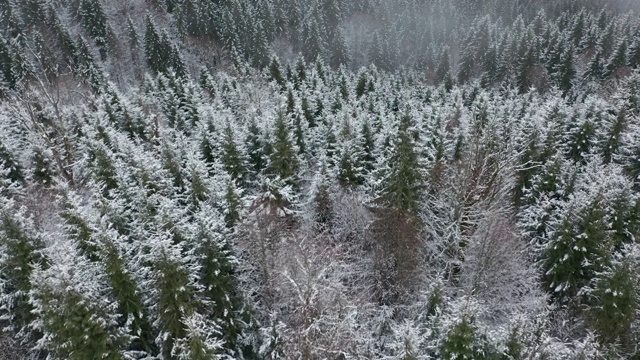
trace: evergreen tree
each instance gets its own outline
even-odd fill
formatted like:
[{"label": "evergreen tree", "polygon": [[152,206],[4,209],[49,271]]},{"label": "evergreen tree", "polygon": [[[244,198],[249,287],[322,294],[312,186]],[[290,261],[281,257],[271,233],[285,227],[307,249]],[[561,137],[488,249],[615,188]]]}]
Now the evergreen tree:
[{"label": "evergreen tree", "polygon": [[419,161],[410,127],[411,119],[409,115],[405,115],[401,120],[399,132],[395,141],[393,152],[388,161],[391,168],[390,172],[385,181],[384,196],[390,205],[404,213],[413,214],[417,214],[422,188],[424,187],[422,174],[420,170],[421,167]]},{"label": "evergreen tree", "polygon": [[330,63],[332,68],[336,69],[343,65],[348,65],[349,61],[349,55],[346,43],[346,40],[341,30],[339,29],[332,42],[331,51]]},{"label": "evergreen tree", "polygon": [[184,321],[197,313],[198,308],[202,305],[197,296],[198,287],[194,280],[195,273],[191,270],[192,265],[181,254],[180,245],[172,245],[170,239],[157,239],[152,259],[154,299],[156,320],[155,325],[159,334],[155,341],[161,350],[162,357],[166,359],[175,359],[176,349],[182,339],[187,337]]},{"label": "evergreen tree", "polygon": [[576,73],[574,66],[573,49],[569,48],[565,53],[563,57],[562,63],[557,72],[558,82],[558,88],[562,91],[564,96],[567,96],[573,88],[573,84]]},{"label": "evergreen tree", "polygon": [[622,258],[618,260],[611,266],[606,268],[595,277],[593,288],[589,291],[588,312],[591,327],[597,332],[600,342],[604,344],[615,344],[622,347],[623,351],[629,351],[634,341],[633,319],[638,307],[638,284],[637,277],[633,272],[633,268],[630,260]]},{"label": "evergreen tree", "polygon": [[273,57],[269,66],[269,70],[271,78],[280,86],[282,90],[286,90],[286,83],[284,78],[282,74],[281,67],[277,57]]},{"label": "evergreen tree", "polygon": [[610,130],[607,138],[603,145],[603,159],[604,163],[609,163],[614,159],[614,155],[618,154],[620,146],[620,138],[627,125],[626,113],[624,110],[620,110]]},{"label": "evergreen tree", "polygon": [[627,65],[627,56],[628,48],[626,39],[623,39],[619,44],[611,56],[605,67],[605,71],[604,75],[605,77],[613,75],[617,70]]},{"label": "evergreen tree", "polygon": [[6,170],[6,174],[0,173],[6,177],[6,179],[12,182],[24,182],[24,176],[22,167],[15,159],[11,152],[0,141],[0,170]]},{"label": "evergreen tree", "polygon": [[109,44],[112,40],[113,36],[113,32],[108,24],[106,15],[100,0],[82,0],[80,4],[80,8],[79,10],[84,28],[95,41],[99,49],[100,54],[102,61],[106,60],[109,49]]},{"label": "evergreen tree", "polygon": [[234,133],[230,123],[227,122],[224,132],[221,147],[222,154],[221,159],[225,169],[232,179],[241,185],[246,179],[246,175],[247,171],[244,158],[236,143]]},{"label": "evergreen tree", "polygon": [[286,119],[283,115],[279,115],[276,119],[273,136],[273,151],[269,158],[268,170],[271,175],[278,177],[290,185],[295,185],[297,182],[296,177],[299,167],[299,162],[292,142],[290,136],[290,128],[287,123]]},{"label": "evergreen tree", "polygon": [[109,297],[109,288],[104,279],[104,274],[97,265],[82,259],[70,246],[65,249],[58,249],[58,253],[48,269],[35,272],[32,276],[34,287],[32,294],[33,313],[41,320],[35,323],[35,328],[43,333],[41,344],[53,356],[70,360],[95,358],[123,360],[127,358],[127,345],[131,339],[127,334],[127,329],[118,327],[116,305]]},{"label": "evergreen tree", "polygon": [[450,66],[448,50],[446,47],[441,53],[440,60],[438,64],[438,68],[436,70],[436,84],[443,84],[447,90],[451,89],[452,83],[450,72]]},{"label": "evergreen tree", "polygon": [[30,333],[29,327],[37,318],[33,312],[33,305],[29,301],[29,294],[32,289],[31,275],[35,266],[46,266],[46,260],[41,252],[43,245],[42,240],[35,230],[33,224],[22,211],[16,211],[14,202],[2,196],[3,203],[0,209],[0,323],[2,331],[8,331],[15,336],[26,338],[38,336]]},{"label": "evergreen tree", "polygon": [[628,60],[628,66],[632,67],[633,68],[638,68],[640,65],[640,34],[637,34],[631,44],[629,49]]},{"label": "evergreen tree", "polygon": [[602,63],[600,52],[597,52],[595,56],[590,60],[587,66],[584,76],[585,79],[600,80],[604,78],[605,71],[604,66]]},{"label": "evergreen tree", "polygon": [[266,167],[266,161],[265,156],[269,155],[266,148],[265,140],[263,139],[261,130],[254,119],[252,119],[248,127],[248,133],[246,143],[249,160],[254,176],[262,172]]},{"label": "evergreen tree", "polygon": [[160,35],[156,29],[156,27],[150,16],[148,15],[145,21],[146,27],[144,39],[145,44],[144,48],[147,64],[151,70],[157,73],[162,72],[166,70],[166,65],[169,54],[167,54],[167,49],[163,46]]},{"label": "evergreen tree", "polygon": [[608,243],[608,237],[605,213],[599,198],[577,213],[574,209],[569,209],[554,232],[552,241],[548,245],[544,255],[543,276],[543,281],[547,290],[554,298],[563,303],[574,299],[583,287],[589,284],[607,263]]}]

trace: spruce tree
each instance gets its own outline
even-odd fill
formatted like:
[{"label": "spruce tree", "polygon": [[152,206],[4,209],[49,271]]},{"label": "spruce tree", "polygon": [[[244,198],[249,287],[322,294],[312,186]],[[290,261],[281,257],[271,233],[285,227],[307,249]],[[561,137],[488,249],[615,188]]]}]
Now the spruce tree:
[{"label": "spruce tree", "polygon": [[232,180],[236,181],[238,184],[242,184],[246,179],[247,171],[244,157],[235,141],[235,135],[230,123],[228,121],[224,129],[223,138],[221,144],[221,152],[222,150],[221,160],[227,173],[231,176]]},{"label": "spruce tree", "polygon": [[589,296],[587,309],[588,317],[591,328],[596,331],[599,341],[604,344],[614,344],[621,347],[623,351],[629,351],[633,345],[634,337],[633,321],[638,308],[638,283],[637,276],[633,270],[632,260],[622,257],[615,261],[613,265],[607,267],[593,279],[593,288],[588,292]]},{"label": "spruce tree", "polygon": [[273,139],[273,151],[269,158],[268,171],[273,176],[278,177],[290,185],[295,185],[297,182],[296,176],[299,168],[299,163],[295,149],[290,137],[291,130],[284,115],[280,114],[276,119],[274,128]]},{"label": "spruce tree", "polygon": [[95,41],[99,49],[100,54],[102,61],[106,60],[109,49],[109,45],[113,38],[112,30],[107,21],[107,17],[103,8],[100,0],[82,0],[80,4],[80,14],[84,28]]},{"label": "spruce tree", "polygon": [[404,115],[400,121],[400,128],[394,143],[394,149],[388,161],[391,168],[385,181],[384,192],[383,196],[389,204],[401,212],[408,214],[415,214],[417,213],[424,185],[418,155],[415,149],[415,146],[410,126],[411,119],[409,115]]},{"label": "spruce tree", "polygon": [[29,301],[29,294],[32,289],[31,277],[35,266],[46,267],[46,260],[41,252],[43,245],[41,238],[35,230],[32,221],[26,217],[22,211],[16,211],[14,203],[5,197],[0,197],[3,202],[0,208],[0,330],[9,331],[15,336],[32,340],[38,334],[31,334],[29,328],[32,322],[37,318],[33,312],[33,305]]},{"label": "spruce tree", "polygon": [[589,284],[608,262],[609,238],[604,209],[600,198],[582,209],[569,209],[553,233],[552,241],[548,244],[544,254],[543,267],[543,281],[548,292],[559,302],[565,303],[575,298],[583,287]]},{"label": "spruce tree", "polygon": [[34,285],[31,302],[35,308],[33,312],[40,320],[33,325],[44,334],[40,343],[53,357],[74,360],[97,358],[103,359],[122,360],[127,359],[127,348],[131,338],[127,333],[127,328],[118,326],[116,304],[110,297],[109,288],[105,281],[105,277],[99,266],[82,258],[70,244],[58,243],[57,247],[68,246],[57,249],[58,253],[51,262],[51,267],[45,270],[39,270],[32,275]]}]

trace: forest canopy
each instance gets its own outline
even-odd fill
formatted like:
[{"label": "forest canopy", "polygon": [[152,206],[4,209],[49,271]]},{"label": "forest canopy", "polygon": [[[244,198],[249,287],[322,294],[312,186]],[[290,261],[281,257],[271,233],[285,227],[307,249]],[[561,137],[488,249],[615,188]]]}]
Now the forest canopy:
[{"label": "forest canopy", "polygon": [[638,1],[572,0],[308,0],[0,0],[0,359],[404,359],[634,359],[640,357],[640,22]]}]

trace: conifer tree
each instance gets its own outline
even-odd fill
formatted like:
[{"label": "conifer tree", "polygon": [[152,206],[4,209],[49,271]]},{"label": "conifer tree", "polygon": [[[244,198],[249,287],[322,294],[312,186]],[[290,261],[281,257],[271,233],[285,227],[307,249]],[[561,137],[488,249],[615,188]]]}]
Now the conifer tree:
[{"label": "conifer tree", "polygon": [[595,56],[590,60],[587,66],[584,76],[587,79],[600,80],[604,78],[605,70],[602,61],[600,52],[597,52]]},{"label": "conifer tree", "polygon": [[224,131],[221,147],[222,154],[221,159],[227,173],[231,176],[232,180],[237,182],[238,184],[242,184],[246,179],[247,171],[244,158],[237,144],[236,144],[234,132],[229,122],[227,122]]},{"label": "conifer tree", "polygon": [[100,54],[102,61],[106,60],[109,49],[109,43],[112,41],[113,33],[107,21],[107,17],[100,1],[101,0],[82,0],[80,4],[80,14],[84,28],[95,41],[99,49]]},{"label": "conifer tree", "polygon": [[154,343],[155,336],[149,318],[149,311],[143,300],[140,286],[137,282],[130,267],[127,263],[135,260],[125,253],[132,250],[127,248],[129,239],[117,234],[115,230],[109,229],[102,229],[100,233],[96,234],[100,249],[100,256],[106,275],[106,280],[111,288],[112,294],[117,304],[117,312],[120,316],[117,321],[120,327],[124,328],[128,327],[131,340],[128,349],[132,351],[145,353],[149,355],[157,354],[157,349]]},{"label": "conifer tree", "polygon": [[281,179],[291,186],[297,183],[296,177],[299,166],[299,162],[292,142],[290,136],[290,128],[285,117],[281,113],[276,119],[274,128],[273,139],[273,150],[269,158],[268,170],[270,174]]},{"label": "conifer tree", "polygon": [[169,54],[167,54],[167,49],[163,46],[160,35],[157,30],[155,25],[150,16],[148,15],[145,21],[144,50],[147,63],[150,69],[156,73],[163,72],[166,68],[166,64]]},{"label": "conifer tree", "polygon": [[262,172],[266,167],[266,157],[268,154],[267,144],[265,143],[265,139],[263,139],[261,130],[254,119],[252,119],[248,127],[248,133],[246,141],[247,152],[248,154],[249,160],[254,176]]},{"label": "conifer tree", "polygon": [[32,276],[34,287],[31,293],[34,313],[39,319],[33,326],[44,334],[40,345],[54,357],[75,360],[94,358],[121,360],[127,359],[127,347],[131,339],[127,334],[127,329],[118,326],[116,305],[109,296],[109,288],[104,279],[104,274],[97,265],[86,260],[74,251],[73,246],[69,244],[57,243],[58,248],[67,245],[67,248],[56,249],[57,252],[48,269],[36,271]]},{"label": "conifer tree", "polygon": [[37,318],[33,312],[33,306],[29,301],[29,294],[32,289],[31,275],[35,266],[46,266],[46,260],[41,252],[43,245],[42,240],[35,230],[33,224],[22,211],[16,211],[13,201],[1,196],[3,203],[0,208],[0,326],[2,331],[8,331],[15,336],[31,340],[38,340],[33,338],[38,334],[31,334],[29,328],[32,322]]},{"label": "conifer tree", "polygon": [[640,34],[638,34],[631,43],[629,48],[628,61],[628,66],[632,67],[633,68],[638,68],[640,65]]},{"label": "conifer tree", "polygon": [[605,77],[613,75],[618,69],[627,65],[627,55],[628,49],[627,40],[623,39],[617,46],[610,58],[605,67],[605,71],[604,75]]},{"label": "conifer tree", "polygon": [[490,359],[491,354],[485,354],[480,346],[478,337],[477,330],[471,320],[466,316],[451,328],[447,334],[439,349],[443,359],[450,360],[460,360],[485,358]]},{"label": "conifer tree", "polygon": [[152,260],[155,313],[156,320],[154,324],[159,334],[155,341],[161,350],[162,357],[166,359],[175,359],[176,347],[187,335],[184,320],[195,314],[202,304],[197,297],[198,287],[194,280],[194,274],[191,270],[191,264],[181,254],[181,245],[172,245],[170,238],[155,239],[156,242]]},{"label": "conifer tree", "polygon": [[415,214],[418,210],[422,189],[424,185],[419,161],[410,127],[411,119],[409,115],[405,115],[401,119],[397,137],[394,144],[393,152],[388,161],[391,168],[389,173],[385,181],[384,196],[390,205],[403,213],[410,214]]},{"label": "conifer tree", "polygon": [[621,347],[623,351],[629,351],[634,340],[633,320],[638,308],[638,285],[637,277],[633,272],[632,260],[622,257],[615,261],[613,265],[607,267],[593,279],[593,288],[589,290],[588,311],[588,316],[592,328],[597,332],[600,342],[604,344],[615,344]]},{"label": "conifer tree", "polygon": [[350,60],[347,46],[345,37],[341,30],[338,30],[332,42],[330,63],[332,68],[336,69],[343,65],[348,65]]},{"label": "conifer tree", "polygon": [[603,159],[604,163],[609,163],[614,159],[614,155],[618,154],[620,146],[620,138],[627,125],[626,111],[621,109],[616,117],[615,121],[613,123],[606,140],[603,144]]},{"label": "conifer tree", "polygon": [[15,159],[13,154],[0,141],[0,170],[6,170],[4,174],[0,173],[6,177],[6,179],[12,182],[24,182],[24,175],[22,167]]},{"label": "conifer tree", "polygon": [[569,48],[565,53],[563,57],[562,62],[557,72],[558,81],[558,85],[559,89],[563,91],[563,95],[566,96],[569,94],[573,87],[573,83],[576,75],[574,64],[573,49]]},{"label": "conifer tree", "polygon": [[588,285],[603,268],[607,263],[609,240],[604,209],[600,199],[598,199],[576,213],[576,209],[569,209],[554,232],[552,242],[548,244],[544,255],[543,276],[543,281],[548,292],[557,300],[562,303],[572,300],[584,286]]},{"label": "conifer tree", "polygon": [[440,58],[436,72],[436,84],[444,84],[446,89],[449,90],[452,85],[452,81],[450,73],[450,66],[448,50],[446,47],[442,52]]},{"label": "conifer tree", "polygon": [[269,72],[272,79],[280,86],[282,90],[286,90],[286,83],[284,78],[282,74],[281,67],[277,57],[273,57],[270,63],[269,68]]}]

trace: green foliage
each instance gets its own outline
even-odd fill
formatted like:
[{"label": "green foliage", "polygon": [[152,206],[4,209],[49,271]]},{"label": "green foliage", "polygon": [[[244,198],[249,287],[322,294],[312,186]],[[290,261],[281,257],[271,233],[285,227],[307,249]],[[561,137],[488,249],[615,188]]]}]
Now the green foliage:
[{"label": "green foliage", "polygon": [[627,125],[626,113],[624,110],[620,110],[609,132],[608,137],[603,145],[603,159],[604,163],[609,163],[614,159],[614,155],[618,154],[620,146],[620,138],[622,133]]},{"label": "green foliage", "polygon": [[227,123],[224,129],[223,137],[221,146],[222,154],[221,159],[225,169],[234,181],[241,184],[245,181],[247,171],[244,158],[236,143],[234,133],[230,123]]},{"label": "green foliage", "polygon": [[248,135],[246,141],[247,151],[250,164],[254,174],[257,174],[264,170],[267,166],[265,157],[269,154],[268,145],[264,139],[263,141],[261,130],[253,118],[248,127]]},{"label": "green foliage", "polygon": [[282,90],[286,89],[286,82],[282,74],[281,67],[279,62],[276,57],[272,58],[271,62],[269,66],[269,72],[272,79],[280,86]]},{"label": "green foliage", "polygon": [[627,350],[634,345],[633,324],[638,307],[638,282],[634,268],[628,259],[606,268],[594,278],[594,288],[589,294],[589,298],[587,312],[591,328],[596,331],[599,341],[604,344],[616,344]]},{"label": "green foliage", "polygon": [[234,186],[233,182],[229,181],[227,184],[225,194],[225,221],[227,227],[232,228],[239,222],[240,218],[240,212],[242,205],[241,200]]},{"label": "green foliage", "polygon": [[8,171],[5,176],[9,180],[12,182],[20,183],[24,181],[24,176],[23,172],[22,167],[14,158],[11,152],[0,141],[0,170],[4,170]]},{"label": "green foliage", "polygon": [[142,295],[136,282],[132,275],[129,271],[126,263],[127,259],[122,255],[116,244],[109,239],[103,239],[102,262],[104,266],[107,278],[118,307],[116,312],[120,315],[118,322],[120,327],[129,326],[129,335],[133,338],[128,350],[143,351],[149,354],[154,354],[158,352],[154,343],[155,335],[150,324],[148,310],[143,301]]},{"label": "green foliage", "polygon": [[573,49],[569,48],[565,53],[561,64],[557,72],[558,84],[559,89],[562,91],[564,96],[567,96],[573,88],[574,82],[576,75],[576,71],[574,66],[574,62]]},{"label": "green foliage", "polygon": [[[32,312],[33,307],[29,302],[29,293],[32,288],[30,278],[34,266],[38,265],[45,266],[45,260],[40,252],[42,245],[41,241],[34,232],[33,225],[19,214],[10,213],[10,207],[0,209],[0,252],[0,281],[3,285],[0,289],[0,324],[17,333],[25,330],[36,317]],[[7,201],[6,197],[1,200]]]},{"label": "green foliage", "polygon": [[196,289],[191,279],[191,275],[188,270],[184,265],[177,262],[167,251],[173,251],[169,249],[160,249],[161,252],[153,264],[153,268],[155,275],[153,286],[157,293],[155,302],[157,321],[156,325],[162,340],[160,344],[162,356],[167,359],[173,359],[172,355],[176,341],[186,336],[186,331],[183,321],[184,318],[193,314],[196,310],[199,303],[196,298]]},{"label": "green foliage", "polygon": [[120,333],[113,323],[108,322],[107,310],[101,307],[77,292],[71,290],[58,293],[49,289],[41,289],[37,299],[43,304],[42,315],[43,329],[46,333],[50,334],[47,339],[47,349],[57,358],[73,360],[95,359],[122,360],[126,359],[124,352],[127,337]]},{"label": "green foliage", "polygon": [[44,152],[41,148],[36,148],[33,153],[31,161],[32,161],[31,167],[33,171],[32,177],[35,182],[42,184],[44,187],[53,185],[52,182],[55,172],[52,167],[51,160]]},{"label": "green foliage", "polygon": [[401,122],[399,132],[394,144],[394,149],[388,163],[391,167],[390,172],[385,181],[384,193],[384,197],[389,204],[404,213],[414,214],[417,213],[422,190],[424,186],[423,181],[423,176],[420,170],[420,165],[412,135],[409,128],[409,124],[411,120],[409,116],[404,116]]},{"label": "green foliage", "polygon": [[274,133],[273,134],[273,151],[270,156],[269,161],[268,170],[271,175],[276,176],[285,181],[288,184],[293,185],[297,182],[295,178],[299,167],[299,163],[294,146],[290,138],[290,129],[284,116],[281,115],[276,118]]},{"label": "green foliage", "polygon": [[439,350],[443,359],[448,360],[481,360],[496,360],[501,359],[501,355],[497,350],[493,348],[483,336],[479,335],[476,328],[471,319],[465,316],[448,331],[444,340],[441,344]]},{"label": "green foliage", "polygon": [[573,210],[569,210],[553,234],[553,238],[545,252],[543,264],[543,282],[548,292],[556,299],[561,302],[565,302],[575,298],[583,287],[589,284],[608,262],[608,252],[610,247],[605,214],[601,200],[597,200],[576,214]]},{"label": "green foliage", "polygon": [[96,143],[93,147],[89,149],[89,159],[92,166],[93,175],[99,184],[100,183],[103,187],[103,193],[106,197],[110,191],[118,188],[118,183],[115,164],[110,152],[104,144]]},{"label": "green foliage", "polygon": [[113,33],[107,21],[107,17],[100,1],[101,0],[82,0],[80,4],[80,8],[79,10],[84,28],[95,41],[98,46],[102,61],[106,60],[109,49],[109,45],[113,38]]},{"label": "green foliage", "polygon": [[147,64],[154,73],[168,73],[172,70],[179,77],[184,76],[186,72],[185,66],[179,54],[177,47],[169,38],[167,31],[160,34],[150,16],[146,17],[146,27],[144,39],[145,43],[144,50]]}]

